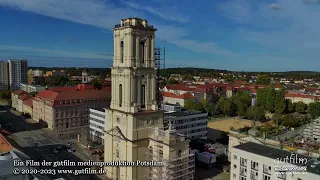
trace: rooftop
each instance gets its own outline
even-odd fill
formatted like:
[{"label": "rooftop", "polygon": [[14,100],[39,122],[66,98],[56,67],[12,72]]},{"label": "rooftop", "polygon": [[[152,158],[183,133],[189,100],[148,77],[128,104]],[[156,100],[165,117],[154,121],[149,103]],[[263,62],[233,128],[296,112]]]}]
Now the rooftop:
[{"label": "rooftop", "polygon": [[[273,159],[290,157],[292,153],[292,152],[274,148],[258,144],[250,142],[237,146],[233,147],[235,148],[244,151],[248,152],[262,156]],[[313,162],[317,161],[317,160],[310,157],[298,154],[298,158],[305,158],[308,160],[306,165],[307,167],[307,171],[314,174],[320,175],[320,164],[317,164],[317,165]],[[296,164],[294,165],[303,166],[301,165],[305,166],[305,164],[294,163]],[[313,165],[315,165],[315,167],[310,167]]]},{"label": "rooftop", "polygon": [[170,112],[166,112],[165,111],[164,116],[169,117],[169,116],[173,118],[178,117],[187,116],[199,114],[204,114],[200,111],[192,110],[188,110],[184,109],[182,111],[178,112],[174,111]]},{"label": "rooftop", "polygon": [[11,144],[5,139],[5,137],[0,134],[0,154],[8,152],[10,152],[12,148]]}]

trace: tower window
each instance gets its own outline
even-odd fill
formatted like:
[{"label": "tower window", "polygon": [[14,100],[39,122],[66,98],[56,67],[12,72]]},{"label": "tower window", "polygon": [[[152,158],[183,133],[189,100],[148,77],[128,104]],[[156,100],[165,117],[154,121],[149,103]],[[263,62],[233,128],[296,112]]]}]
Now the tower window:
[{"label": "tower window", "polygon": [[120,43],[120,48],[121,58],[120,56],[121,63],[123,63],[124,55],[124,43],[122,40]]},{"label": "tower window", "polygon": [[142,85],[141,88],[141,93],[140,91],[141,95],[140,97],[141,99],[141,108],[145,108],[145,100],[146,102],[145,95],[145,85]]},{"label": "tower window", "polygon": [[122,84],[120,84],[119,87],[119,107],[122,107],[122,92],[123,94],[122,89]]},{"label": "tower window", "polygon": [[141,50],[141,63],[144,63],[145,59],[145,46],[144,48],[145,44],[144,42],[141,42],[140,46]]},{"label": "tower window", "polygon": [[117,148],[116,153],[116,157],[119,158],[119,150]]}]

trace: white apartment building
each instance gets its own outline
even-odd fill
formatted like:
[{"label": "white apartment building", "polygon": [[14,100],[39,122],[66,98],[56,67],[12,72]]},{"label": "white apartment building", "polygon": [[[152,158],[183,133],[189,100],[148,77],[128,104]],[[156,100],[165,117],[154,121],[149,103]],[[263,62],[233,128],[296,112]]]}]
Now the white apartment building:
[{"label": "white apartment building", "polygon": [[100,142],[100,143],[104,144],[104,131],[106,119],[105,118],[105,110],[103,109],[90,109],[89,112],[89,120],[90,136],[92,141]]},{"label": "white apartment building", "polygon": [[46,89],[45,88],[44,86],[36,85],[31,84],[21,83],[21,90],[25,91],[29,93],[34,92],[39,92]]},{"label": "white apartment building", "polygon": [[[234,147],[232,154],[230,172],[230,180],[296,180],[320,180],[320,161],[307,156],[293,154],[289,151],[282,150],[250,142]],[[303,173],[276,173],[276,166],[281,167],[285,166],[290,167],[306,166],[308,170]]]},{"label": "white apartment building", "polygon": [[208,117],[208,113],[203,113],[199,111],[182,109],[181,106],[177,105],[171,105],[165,104],[161,106],[164,111],[168,111],[164,113],[164,125],[165,129],[176,130],[178,133],[183,134],[192,139],[196,138],[207,139],[207,131]]},{"label": "white apartment building", "polygon": [[313,122],[312,122],[304,129],[303,136],[308,139],[312,141],[319,142],[320,142],[320,118],[315,119]]}]

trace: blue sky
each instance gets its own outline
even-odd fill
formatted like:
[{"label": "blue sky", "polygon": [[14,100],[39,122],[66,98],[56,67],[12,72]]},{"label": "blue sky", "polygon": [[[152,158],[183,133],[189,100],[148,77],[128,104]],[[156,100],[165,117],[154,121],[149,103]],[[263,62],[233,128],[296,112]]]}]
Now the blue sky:
[{"label": "blue sky", "polygon": [[24,58],[29,60],[30,66],[82,67],[87,63],[89,67],[109,67],[112,61],[113,47],[113,40],[112,29],[122,18],[133,17],[145,18],[158,29],[156,36],[156,47],[166,47],[166,67],[197,67],[243,71],[278,71],[303,70],[320,71],[320,25],[319,21],[320,13],[320,0],[203,0],[199,1],[189,0],[178,1],[166,0],[0,0],[0,60],[6,60],[10,58]]}]

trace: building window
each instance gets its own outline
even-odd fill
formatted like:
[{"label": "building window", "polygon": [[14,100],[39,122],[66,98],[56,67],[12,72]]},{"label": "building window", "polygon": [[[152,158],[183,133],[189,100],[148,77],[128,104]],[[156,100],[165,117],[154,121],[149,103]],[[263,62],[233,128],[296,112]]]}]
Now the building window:
[{"label": "building window", "polygon": [[237,158],[237,156],[235,155],[233,157],[235,161]]},{"label": "building window", "polygon": [[159,157],[162,158],[163,158],[163,151],[161,150],[159,150]]},{"label": "building window", "polygon": [[[282,171],[279,171],[278,174],[278,178],[281,179],[285,180],[286,178],[286,172]],[[298,179],[299,179],[299,178],[298,177]]]},{"label": "building window", "polygon": [[120,43],[120,50],[121,56],[120,54],[121,58],[120,56],[121,62],[122,63],[123,63],[124,57],[124,43],[122,40]]},{"label": "building window", "polygon": [[117,123],[120,123],[120,118],[117,118]]},{"label": "building window", "polygon": [[140,96],[141,100],[141,108],[145,108],[145,95],[146,97],[145,90],[145,85],[142,85],[141,88],[141,98]]},{"label": "building window", "polygon": [[122,107],[122,93],[123,95],[122,88],[122,84],[120,84],[119,87],[119,107]]},{"label": "building window", "polygon": [[263,173],[271,175],[271,166],[263,165]]},{"label": "building window", "polygon": [[264,175],[263,176],[263,180],[270,180],[272,178],[270,176]]},{"label": "building window", "polygon": [[241,166],[245,166],[246,168],[247,164],[247,159],[243,158],[240,158],[240,164]]},{"label": "building window", "polygon": [[178,152],[178,157],[181,157],[182,153],[182,151],[180,149]]},{"label": "building window", "polygon": [[258,163],[253,161],[251,161],[251,169],[258,170]]},{"label": "building window", "polygon": [[240,167],[240,175],[246,177],[247,175],[247,169],[243,167]]},{"label": "building window", "polygon": [[141,63],[144,63],[145,59],[145,43],[143,42],[140,43],[141,55]]}]

